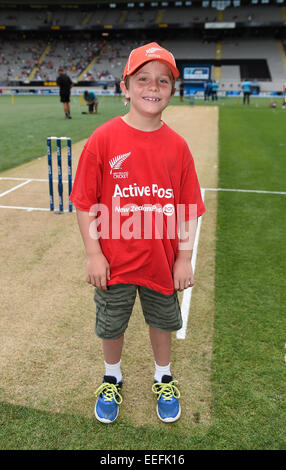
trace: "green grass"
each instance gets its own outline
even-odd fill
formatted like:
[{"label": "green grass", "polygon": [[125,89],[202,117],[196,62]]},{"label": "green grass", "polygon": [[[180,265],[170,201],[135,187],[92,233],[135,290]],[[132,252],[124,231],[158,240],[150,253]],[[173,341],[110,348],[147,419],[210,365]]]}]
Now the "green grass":
[{"label": "green grass", "polygon": [[[191,425],[188,433],[180,431],[178,426],[144,426],[136,429],[130,422],[119,420],[111,426],[104,426],[92,419],[68,415],[48,413],[0,402],[0,449],[154,449],[179,450],[192,449],[286,449],[285,426],[285,357],[286,253],[286,195],[219,192],[218,199],[217,250],[216,254],[215,321],[212,384],[213,396],[211,425],[207,430],[195,423]],[[268,106],[269,100],[252,100],[250,107],[244,107],[233,100],[219,100],[220,111],[219,164],[219,187],[285,191],[286,110],[271,110]],[[61,104],[56,100],[49,104],[43,96],[44,107],[37,103],[33,107],[33,122],[36,122],[36,106],[44,114],[53,115],[56,125],[73,126],[74,135],[80,139],[90,134],[93,116],[76,116],[72,122],[62,120]],[[124,112],[118,103],[113,107],[112,102],[104,99],[100,108],[105,118]],[[18,130],[25,121],[30,122],[25,111],[25,116],[17,116]],[[25,109],[25,98],[16,97],[15,105]],[[48,133],[44,126],[42,139],[48,134],[56,134],[52,122]],[[11,129],[16,147],[17,134]],[[179,99],[175,97],[171,103],[180,104]],[[65,135],[68,129],[63,127],[60,132]],[[45,154],[45,142],[43,142],[41,153]],[[195,105],[206,103],[197,101]],[[87,122],[91,121],[89,130]]]},{"label": "green grass", "polygon": [[[216,303],[213,372],[213,383],[215,395],[214,412],[215,421],[219,420],[224,423],[225,430],[229,426],[242,437],[240,447],[253,448],[283,448],[286,444],[284,432],[286,407],[283,386],[285,375],[284,349],[286,324],[285,318],[286,290],[285,274],[286,268],[285,225],[286,226],[285,196],[257,194],[231,193],[219,193],[219,201],[216,263]],[[229,436],[224,436],[225,445],[229,446]]]},{"label": "green grass", "polygon": [[86,111],[86,107],[79,105],[79,97],[71,96],[71,120],[66,120],[64,115],[62,102],[61,104],[58,96],[16,96],[14,105],[11,104],[11,96],[0,96],[0,100],[1,112],[0,117],[1,139],[0,164],[0,171],[2,171],[42,156],[46,154],[46,138],[49,136],[62,136],[71,137],[73,143],[89,137],[92,132],[100,125],[107,120],[117,115],[125,113],[125,108],[119,98],[108,97],[104,98],[99,97],[98,115],[81,115],[82,110]]},{"label": "green grass", "polygon": [[245,108],[239,111],[232,107],[226,107],[220,114],[220,128],[223,132],[220,137],[220,152],[224,162],[220,166],[220,187],[277,191],[285,191],[286,171],[285,159],[286,147],[286,137],[285,133],[286,117],[286,110],[280,109],[272,110],[267,107],[256,108],[254,107]]},{"label": "green grass", "polygon": [[[286,365],[284,361],[286,324],[285,317],[286,293],[286,247],[284,242],[286,233],[286,195],[219,192],[218,197],[218,222],[217,229],[215,298],[216,302],[213,372],[214,404],[213,423],[220,422],[220,426],[240,437],[239,448],[256,449],[283,449],[286,445],[284,430],[286,409],[283,390]],[[283,109],[273,112],[266,107],[239,109],[228,107],[220,110],[219,143],[219,187],[277,191],[285,191],[286,169],[285,155],[286,139],[284,131],[286,119]],[[230,448],[230,436],[227,432],[219,445]]]}]

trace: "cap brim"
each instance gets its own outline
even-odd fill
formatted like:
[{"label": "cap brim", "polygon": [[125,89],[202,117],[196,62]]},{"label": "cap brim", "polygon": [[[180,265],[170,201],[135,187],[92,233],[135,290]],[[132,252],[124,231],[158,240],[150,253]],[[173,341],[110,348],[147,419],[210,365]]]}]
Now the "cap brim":
[{"label": "cap brim", "polygon": [[180,75],[178,70],[174,65],[170,64],[170,62],[163,60],[165,59],[156,58],[152,58],[143,62],[135,67],[131,68],[128,73],[124,73],[126,72],[124,71],[123,79],[127,78],[125,77],[131,75],[140,67],[149,62],[154,61],[158,61],[164,63],[171,71],[175,79],[177,79],[179,76]]}]

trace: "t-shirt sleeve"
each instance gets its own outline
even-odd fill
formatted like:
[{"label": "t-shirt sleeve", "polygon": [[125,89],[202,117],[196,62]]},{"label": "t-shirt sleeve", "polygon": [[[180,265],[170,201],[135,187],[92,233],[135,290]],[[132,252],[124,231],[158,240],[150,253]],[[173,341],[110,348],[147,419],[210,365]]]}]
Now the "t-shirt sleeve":
[{"label": "t-shirt sleeve", "polygon": [[201,190],[198,179],[193,158],[187,144],[186,145],[183,161],[181,180],[180,191],[180,214],[181,220],[188,220],[196,218],[201,216],[206,210],[202,197]]},{"label": "t-shirt sleeve", "polygon": [[100,162],[95,150],[89,140],[85,146],[80,157],[71,194],[70,199],[78,209],[85,211],[90,211],[93,205],[98,203],[100,201],[101,193],[102,170]]}]

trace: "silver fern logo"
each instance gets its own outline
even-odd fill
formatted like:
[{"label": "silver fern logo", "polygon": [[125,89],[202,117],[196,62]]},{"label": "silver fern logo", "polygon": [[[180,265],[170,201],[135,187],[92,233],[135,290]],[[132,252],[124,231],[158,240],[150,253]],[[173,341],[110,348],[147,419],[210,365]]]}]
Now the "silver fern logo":
[{"label": "silver fern logo", "polygon": [[156,52],[156,51],[160,51],[163,49],[159,48],[153,47],[147,50],[146,51],[147,54],[152,54]]},{"label": "silver fern logo", "polygon": [[110,167],[111,167],[110,174],[112,174],[112,171],[115,170],[120,170],[122,167],[123,162],[131,155],[131,152],[129,152],[124,154],[116,156],[109,161]]}]

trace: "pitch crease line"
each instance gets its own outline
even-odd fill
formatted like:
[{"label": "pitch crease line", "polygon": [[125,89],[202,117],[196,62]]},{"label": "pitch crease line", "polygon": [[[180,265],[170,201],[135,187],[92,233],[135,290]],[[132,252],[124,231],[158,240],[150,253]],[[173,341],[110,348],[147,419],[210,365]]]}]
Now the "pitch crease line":
[{"label": "pitch crease line", "polygon": [[[176,336],[177,339],[185,339],[190,308],[192,293],[193,288],[190,287],[184,290],[183,295],[181,307],[182,318],[183,324],[181,329],[177,331]],[[191,262],[192,266],[193,274],[195,273],[197,255],[199,240],[201,225],[202,221],[202,217],[199,217],[198,224],[194,245],[193,254]],[[204,202],[205,193],[205,189],[201,189],[202,198]]]},{"label": "pitch crease line", "polygon": [[218,188],[203,188],[207,191],[217,191],[236,192],[252,193],[263,194],[271,194],[286,195],[286,192],[273,191],[259,190],[252,190],[236,189]]},{"label": "pitch crease line", "polygon": [[10,193],[31,182],[31,180],[29,179],[12,188],[0,194],[0,197],[2,197]]},{"label": "pitch crease line", "polygon": [[[263,194],[269,194],[286,195],[286,192],[273,191],[261,190],[250,190],[240,189],[220,188],[201,188],[202,190],[207,191],[217,191],[238,192],[252,193]],[[46,178],[35,178],[13,177],[1,177],[0,175],[0,180],[22,181],[37,182],[47,182],[50,181]],[[54,184],[55,183],[59,182],[58,181],[57,179],[53,179]],[[68,183],[68,181],[63,179],[63,183]]]},{"label": "pitch crease line", "polygon": [[[9,181],[7,180],[16,181],[21,181],[38,182],[46,182],[50,181],[46,178],[30,178],[12,177],[0,177],[0,180],[4,180]],[[58,182],[58,179],[53,179],[53,182],[56,183]],[[68,183],[68,180],[63,180],[63,183]]]},{"label": "pitch crease line", "polygon": [[[45,208],[37,207],[39,208],[30,207],[16,206],[12,206],[0,205],[0,209],[11,209],[20,210],[24,210],[28,212],[37,211],[45,211],[50,212],[50,210],[49,208]],[[68,209],[64,209],[63,213],[67,213],[69,212]],[[59,213],[56,211],[52,213]],[[74,213],[77,211],[73,210]]]}]

